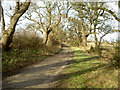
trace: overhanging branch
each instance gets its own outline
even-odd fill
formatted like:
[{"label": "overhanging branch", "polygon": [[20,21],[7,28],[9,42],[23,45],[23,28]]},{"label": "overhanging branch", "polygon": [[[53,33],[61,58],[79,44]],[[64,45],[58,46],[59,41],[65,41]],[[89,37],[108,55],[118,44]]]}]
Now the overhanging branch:
[{"label": "overhanging branch", "polygon": [[112,11],[108,9],[100,7],[87,7],[94,10],[100,10],[98,9],[103,10],[109,13],[119,22],[120,22],[120,18],[118,18],[118,16]]},{"label": "overhanging branch", "polygon": [[87,7],[90,9],[95,10],[101,10],[105,11],[109,13],[119,22],[120,22],[120,18],[115,14],[116,13],[111,10],[101,7],[93,7],[86,5],[82,3],[77,3],[79,4],[76,3],[72,5],[78,5],[82,6]]}]

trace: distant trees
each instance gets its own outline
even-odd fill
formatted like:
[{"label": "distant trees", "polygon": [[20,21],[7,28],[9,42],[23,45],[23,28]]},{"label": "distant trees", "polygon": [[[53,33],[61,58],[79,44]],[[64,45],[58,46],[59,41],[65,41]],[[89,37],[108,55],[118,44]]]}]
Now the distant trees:
[{"label": "distant trees", "polygon": [[69,23],[67,27],[68,31],[68,36],[70,40],[73,44],[75,44],[79,46],[82,42],[83,41],[82,34],[83,26],[79,18],[71,17],[69,17],[69,21],[68,19]]},{"label": "distant trees", "polygon": [[2,36],[1,43],[3,47],[4,50],[8,50],[10,45],[12,42],[13,37],[15,30],[16,25],[20,17],[27,11],[30,4],[29,0],[25,1],[27,2],[16,2],[15,8],[10,8],[13,9],[13,14],[14,15],[10,16],[10,23],[7,29],[5,27],[4,12],[3,7],[2,10],[2,16],[1,14],[2,18],[1,16],[2,20],[1,19],[2,23]]},{"label": "distant trees", "polygon": [[[110,33],[111,32],[111,28],[110,25],[108,25],[104,22],[111,19],[109,16],[110,14],[105,11],[100,9],[101,10],[95,9],[96,10],[90,8],[100,7],[103,8],[105,4],[104,2],[89,2],[91,3],[85,2],[78,2],[76,3],[72,3],[73,11],[74,9],[76,13],[77,11],[77,14],[73,16],[70,17],[69,20],[70,21],[69,24],[68,23],[70,30],[71,28],[73,32],[74,29],[74,35],[76,34],[78,35],[80,44],[85,45],[86,47],[87,43],[87,37],[92,34],[94,35],[95,46],[98,47],[100,46],[102,39],[105,35]],[[98,34],[99,36],[101,38],[98,38]],[[72,31],[71,33],[73,33]]]},{"label": "distant trees", "polygon": [[[87,37],[92,34],[93,36],[94,34],[95,47],[100,47],[103,37],[107,35],[108,34],[113,32],[112,27],[112,25],[110,25],[107,23],[105,22],[110,22],[112,20],[111,16],[113,16],[119,23],[120,19],[112,10],[111,10],[107,8],[104,7],[107,6],[106,2],[71,2],[72,8],[69,9],[73,10],[76,14],[72,14],[72,12],[68,19],[69,20],[68,24],[69,22],[67,29],[68,27],[68,32],[65,33],[67,33],[69,38],[70,38],[71,42],[74,42],[78,44],[79,42],[79,45],[85,45],[86,47],[87,43]],[[120,31],[118,30],[113,30],[116,31]],[[79,37],[79,41],[78,39],[77,37]],[[118,4],[119,6],[119,3]]]}]

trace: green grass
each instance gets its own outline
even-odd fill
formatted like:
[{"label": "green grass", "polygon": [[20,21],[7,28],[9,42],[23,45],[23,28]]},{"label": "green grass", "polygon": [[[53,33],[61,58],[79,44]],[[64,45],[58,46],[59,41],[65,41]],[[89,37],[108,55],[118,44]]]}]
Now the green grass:
[{"label": "green grass", "polygon": [[117,88],[118,86],[118,71],[117,69],[113,69],[109,67],[109,63],[105,61],[102,61],[98,56],[90,55],[89,55],[82,51],[77,48],[73,47],[72,48],[72,49],[74,53],[74,59],[75,59],[73,63],[74,64],[71,64],[69,68],[68,68],[63,72],[61,73],[63,74],[61,82],[61,84],[57,86],[59,87],[62,88]]}]

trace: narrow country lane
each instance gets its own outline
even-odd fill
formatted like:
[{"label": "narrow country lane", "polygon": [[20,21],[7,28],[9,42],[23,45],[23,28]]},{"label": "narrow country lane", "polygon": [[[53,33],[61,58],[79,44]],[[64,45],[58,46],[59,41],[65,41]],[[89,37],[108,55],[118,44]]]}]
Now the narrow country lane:
[{"label": "narrow country lane", "polygon": [[58,54],[54,54],[56,55],[47,58],[41,62],[27,67],[20,71],[20,73],[6,78],[6,79],[3,80],[3,89],[8,88],[16,88],[14,89],[21,88],[52,88],[56,87],[57,83],[59,83],[59,79],[58,79],[60,75],[60,71],[61,73],[65,68],[66,67],[73,61],[73,57],[71,49],[69,47],[65,47],[65,45],[62,49],[62,51]]}]

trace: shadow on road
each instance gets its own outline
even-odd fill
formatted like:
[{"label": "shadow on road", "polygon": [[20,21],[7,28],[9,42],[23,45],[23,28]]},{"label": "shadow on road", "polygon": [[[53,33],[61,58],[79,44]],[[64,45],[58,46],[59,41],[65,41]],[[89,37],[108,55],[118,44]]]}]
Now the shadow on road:
[{"label": "shadow on road", "polygon": [[[64,80],[62,79],[66,80],[64,79],[69,79],[69,78],[77,76],[90,72],[94,71],[107,65],[108,64],[103,64],[96,67],[93,67],[88,69],[82,70],[75,72],[67,74],[63,74],[59,75],[61,77],[59,78],[57,77],[56,79],[52,80],[51,79],[51,83],[57,81]],[[50,82],[39,82],[44,80],[44,78],[43,79],[37,78],[35,79],[33,79],[21,82],[9,83],[8,81],[8,84],[14,84],[12,85],[17,86],[23,88],[30,86],[31,86],[42,84],[46,84]],[[56,76],[48,76],[46,75],[45,77],[49,77],[53,78]],[[56,85],[56,88],[59,88],[59,83],[57,87]],[[4,88],[4,87],[3,86],[3,88]],[[11,87],[10,86],[10,88],[11,88]]]},{"label": "shadow on road", "polygon": [[[3,89],[11,88],[15,88],[14,87],[17,89],[18,88],[23,88],[40,85],[45,84],[49,84],[55,82],[60,81],[71,78],[72,77],[78,76],[86,73],[94,71],[98,69],[106,66],[107,65],[109,64],[101,64],[98,66],[92,67],[85,69],[70,73],[64,74],[62,74],[62,72],[57,75],[58,76],[54,75],[55,72],[53,71],[53,76],[52,74],[50,75],[45,74],[47,73],[43,73],[39,74],[39,72],[42,72],[47,70],[49,71],[51,69],[57,68],[63,66],[65,66],[76,63],[86,62],[90,60],[93,60],[98,58],[100,57],[95,56],[93,57],[86,58],[79,60],[81,61],[74,61],[74,59],[70,59],[60,62],[52,63],[45,65],[32,68],[29,68],[25,70],[26,71],[22,73],[21,71],[21,75],[20,73],[19,77],[24,77],[24,75],[27,75],[28,78],[30,74],[31,76],[33,73],[33,75],[38,72],[38,75],[40,75],[33,78],[31,78],[27,80],[15,82],[12,82],[9,80],[5,82],[6,84],[3,83]],[[70,54],[70,52],[66,52],[62,51],[64,52],[59,53],[64,56],[64,55],[67,56],[65,55]],[[59,88],[59,87],[61,83],[58,83],[56,87],[55,85],[54,88]],[[77,55],[80,57],[85,56],[83,55]],[[49,78],[50,80],[48,81],[45,79]],[[53,56],[52,59],[54,59]],[[80,50],[79,52],[81,52]],[[12,87],[11,86],[12,84]]]}]

